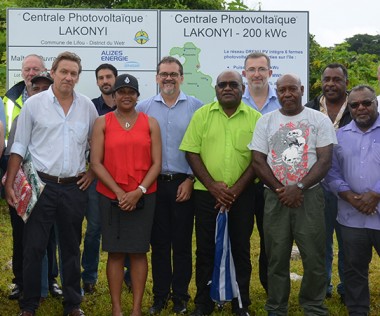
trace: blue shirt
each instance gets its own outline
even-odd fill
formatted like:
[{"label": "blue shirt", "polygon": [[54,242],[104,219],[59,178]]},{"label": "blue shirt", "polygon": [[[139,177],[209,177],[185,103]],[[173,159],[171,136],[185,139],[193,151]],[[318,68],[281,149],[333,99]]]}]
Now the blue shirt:
[{"label": "blue shirt", "polygon": [[258,111],[263,115],[265,114],[281,108],[281,106],[278,101],[276,92],[275,91],[271,86],[268,86],[269,91],[268,92],[268,96],[263,107],[260,110],[255,103],[249,92],[249,89],[247,85],[246,86],[245,91],[242,97],[242,101],[254,109]]},{"label": "blue shirt", "polygon": [[75,93],[72,104],[66,116],[51,87],[47,90],[39,93],[29,98],[25,103],[19,115],[14,144],[12,146],[11,153],[15,153],[23,157],[28,149],[30,153],[36,170],[46,173],[53,176],[66,177],[75,176],[86,170],[85,152],[92,129],[95,120],[98,116],[96,109],[90,99],[83,95]]},{"label": "blue shirt", "polygon": [[183,173],[190,174],[192,173],[185,157],[185,152],[180,151],[179,147],[188,125],[195,111],[203,105],[203,102],[191,96],[186,95],[181,91],[175,104],[170,107],[166,105],[161,95],[160,94],[142,101],[137,104],[136,109],[138,111],[143,112],[154,118],[158,121],[161,130],[162,146],[162,168],[161,173]]},{"label": "blue shirt", "polygon": [[[354,121],[339,129],[337,132],[338,145],[334,146],[334,151],[332,167],[325,179],[333,193],[337,193],[351,190],[356,193],[360,194],[370,191],[370,190],[380,194],[380,115],[376,121],[370,129],[364,132],[359,129]],[[357,228],[367,228],[380,230],[380,219],[379,204],[375,214],[370,216],[363,214],[356,209],[349,203],[345,201],[338,196],[338,214],[337,219],[339,223],[345,226]]]}]

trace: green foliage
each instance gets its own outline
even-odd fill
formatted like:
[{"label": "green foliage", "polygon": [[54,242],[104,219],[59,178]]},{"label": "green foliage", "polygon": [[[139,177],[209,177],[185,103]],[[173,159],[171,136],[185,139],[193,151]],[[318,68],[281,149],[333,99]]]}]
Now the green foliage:
[{"label": "green foliage", "polygon": [[245,5],[243,0],[233,0],[225,4],[226,10],[234,11],[241,10],[247,10],[249,9],[248,6]]},{"label": "green foliage", "polygon": [[[10,263],[12,250],[12,234],[8,209],[5,205],[4,200],[0,200],[0,236],[1,240],[0,265],[0,315],[17,315],[19,309],[17,301],[12,301],[8,300],[9,288],[12,278],[12,272]],[[106,266],[107,254],[101,251],[99,266],[99,279],[97,283],[95,294],[85,296],[81,306],[87,315],[102,316],[106,316],[111,315],[111,305],[110,298],[106,276]],[[252,272],[251,276],[250,289],[252,305],[249,308],[252,315],[262,316],[267,314],[264,308],[266,299],[266,295],[260,284],[258,276],[258,261],[260,245],[259,242],[259,235],[255,225],[251,240],[251,254]],[[380,315],[380,268],[379,270],[380,260],[375,251],[369,273],[371,297],[371,315]],[[56,316],[62,315],[62,301],[49,296],[41,305],[38,309],[36,316]],[[289,300],[289,315],[294,316],[301,316],[305,314],[299,306],[298,298],[298,294],[300,287],[300,281],[291,281],[291,292]],[[331,316],[344,316],[348,315],[345,306],[340,303],[339,295],[335,291],[333,297],[325,302]],[[143,315],[147,315],[149,308],[153,302],[151,271],[149,272],[143,300]],[[123,286],[122,299],[122,306],[124,311],[124,315],[129,315],[132,305],[132,293],[127,292],[125,286]],[[193,277],[189,287],[189,292],[192,298],[189,303],[189,309],[191,312],[194,308],[193,300],[196,292],[195,279],[195,267],[193,266]],[[302,264],[300,260],[292,260],[290,263],[290,271],[299,275],[303,274]],[[214,311],[213,316],[231,316],[231,311],[230,304],[226,304],[222,311]],[[337,256],[335,254],[333,264],[333,272],[332,281],[334,285],[338,284]],[[172,304],[169,302],[169,307],[159,315],[164,316],[174,315],[171,311]],[[334,253],[337,254],[337,242],[334,243],[335,248]],[[193,248],[195,252],[195,236],[193,239]],[[85,232],[85,220],[82,231]],[[195,260],[195,255],[193,255],[193,264]],[[150,268],[150,259],[148,259],[149,265]]]},{"label": "green foliage", "polygon": [[346,42],[339,44],[332,48],[321,47],[314,39],[314,35],[310,35],[310,65],[309,71],[310,75],[309,86],[309,100],[322,93],[321,92],[321,79],[322,71],[327,64],[334,63],[341,63],[348,69],[349,89],[359,84],[367,84],[379,91],[377,76],[377,67],[379,60],[379,56],[373,54],[363,53],[358,53],[355,51],[350,50],[350,44]]},{"label": "green foliage", "polygon": [[38,8],[55,8],[53,7],[62,8],[103,8],[103,9],[107,8],[111,8],[115,1],[110,0],[73,0],[75,1],[69,0],[15,0],[17,7],[24,8],[31,8],[29,7]]},{"label": "green foliage", "polygon": [[350,51],[354,51],[360,54],[366,54],[364,53],[372,54],[376,54],[380,57],[380,35],[379,35],[358,34],[346,39],[346,41],[349,45],[348,50]]},{"label": "green foliage", "polygon": [[5,64],[0,64],[0,98],[5,95],[6,79],[6,68]]},{"label": "green foliage", "polygon": [[223,0],[169,0],[165,1],[161,0],[120,0],[112,7],[115,8],[138,9],[166,9],[189,10],[219,10],[223,9]]},{"label": "green foliage", "polygon": [[75,1],[67,0],[15,0],[18,7],[25,7],[48,8],[54,7],[69,8],[105,8],[109,9],[113,8],[138,9],[179,9],[184,10],[188,9],[209,10],[219,10],[223,9],[224,0],[166,0],[168,1],[160,0],[114,0],[116,1],[108,0],[73,0]]}]

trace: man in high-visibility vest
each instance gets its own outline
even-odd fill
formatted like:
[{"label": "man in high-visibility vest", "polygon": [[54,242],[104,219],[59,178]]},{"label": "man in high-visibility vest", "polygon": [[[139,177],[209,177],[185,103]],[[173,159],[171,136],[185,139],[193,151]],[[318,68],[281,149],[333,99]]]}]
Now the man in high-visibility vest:
[{"label": "man in high-visibility vest", "polygon": [[[46,70],[45,64],[42,56],[32,54],[25,57],[22,63],[21,75],[24,80],[17,83],[7,91],[3,99],[6,119],[6,127],[5,134],[7,140],[14,119],[18,116],[25,101],[31,96],[35,94],[32,90],[32,78]],[[9,299],[19,299],[23,290],[23,278],[22,271],[23,253],[22,240],[24,225],[23,220],[17,215],[16,211],[13,207],[9,207],[10,212],[13,238],[13,271],[14,277],[12,281],[14,285],[9,296]],[[8,155],[5,155],[2,160],[1,167],[5,173],[7,167]]]},{"label": "man in high-visibility vest", "polygon": [[33,95],[32,90],[32,86],[31,79],[35,76],[46,70],[45,64],[42,56],[32,54],[25,57],[22,63],[21,73],[23,80],[17,83],[7,91],[3,99],[4,103],[7,130],[6,131],[6,137],[7,139],[14,118],[18,116],[23,105],[29,96]]}]

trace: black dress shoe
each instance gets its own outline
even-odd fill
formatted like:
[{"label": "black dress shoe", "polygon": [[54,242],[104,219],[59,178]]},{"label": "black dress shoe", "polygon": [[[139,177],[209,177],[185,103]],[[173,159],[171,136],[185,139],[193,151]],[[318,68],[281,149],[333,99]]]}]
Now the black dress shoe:
[{"label": "black dress shoe", "polygon": [[191,313],[190,312],[190,316],[207,316],[212,314],[212,311],[208,312],[207,312],[203,310],[199,307],[195,307],[197,308]]},{"label": "black dress shoe", "polygon": [[16,284],[15,284],[11,291],[10,296],[9,294],[8,299],[12,300],[16,300],[19,299],[22,293],[22,290],[20,286]]},{"label": "black dress shoe", "polygon": [[167,308],[167,300],[154,300],[154,302],[152,306],[150,307],[149,311],[149,315],[159,315],[163,310]]},{"label": "black dress shoe", "polygon": [[19,315],[18,313],[18,316],[34,316],[34,313],[32,312],[26,311],[22,311],[22,313],[21,311]]},{"label": "black dress shoe", "polygon": [[79,308],[77,309],[72,310],[69,314],[66,315],[68,316],[85,316],[84,312],[80,309]]},{"label": "black dress shoe", "polygon": [[95,291],[95,283],[84,283],[83,286],[83,291],[87,294],[93,294]]},{"label": "black dress shoe", "polygon": [[172,310],[173,314],[178,314],[182,315],[187,313],[187,301],[176,297],[173,297],[172,299],[173,303],[173,307]]},{"label": "black dress shoe", "polygon": [[61,297],[63,296],[63,292],[62,290],[57,283],[52,283],[49,287],[50,294],[54,297]]},{"label": "black dress shoe", "polygon": [[238,309],[234,311],[233,310],[233,315],[238,316],[250,316],[250,315],[247,309],[245,308],[240,308]]}]

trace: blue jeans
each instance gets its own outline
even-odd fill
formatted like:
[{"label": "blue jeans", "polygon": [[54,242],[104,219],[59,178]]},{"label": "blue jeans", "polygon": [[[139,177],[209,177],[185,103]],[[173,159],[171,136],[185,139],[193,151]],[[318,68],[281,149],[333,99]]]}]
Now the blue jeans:
[{"label": "blue jeans", "polygon": [[82,257],[82,266],[83,270],[82,275],[82,279],[84,283],[90,283],[94,284],[97,282],[98,276],[99,252],[101,235],[101,220],[99,204],[99,194],[96,189],[97,180],[94,180],[91,184],[88,189],[88,207],[85,214],[87,221],[87,227],[84,240],[84,247]]},{"label": "blue jeans", "polygon": [[325,201],[325,214],[326,236],[326,260],[327,282],[327,294],[331,294],[333,286],[331,282],[332,274],[333,250],[333,244],[334,230],[335,230],[338,243],[338,271],[340,282],[337,287],[337,293],[344,296],[344,255],[343,244],[340,227],[336,219],[338,210],[337,203],[337,197],[331,192],[323,188]]}]

